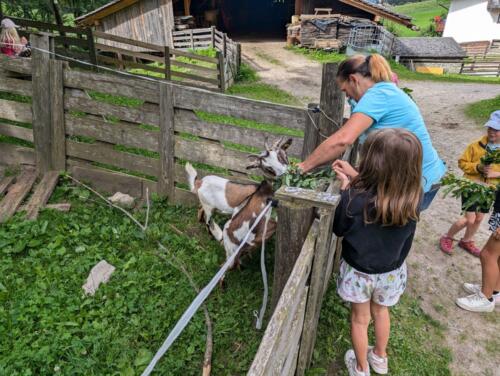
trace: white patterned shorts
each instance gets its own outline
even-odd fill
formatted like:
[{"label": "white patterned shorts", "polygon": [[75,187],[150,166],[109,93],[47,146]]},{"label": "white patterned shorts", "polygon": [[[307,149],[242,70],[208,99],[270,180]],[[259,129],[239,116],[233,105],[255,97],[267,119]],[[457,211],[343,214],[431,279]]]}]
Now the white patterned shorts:
[{"label": "white patterned shorts", "polygon": [[387,306],[393,306],[398,302],[406,287],[407,277],[406,261],[397,269],[390,272],[379,274],[368,274],[360,272],[342,260],[337,285],[337,292],[341,298],[352,303],[364,303],[371,300],[380,305]]},{"label": "white patterned shorts", "polygon": [[500,227],[500,212],[493,212],[491,216],[490,217],[488,224],[490,225],[489,230],[493,232],[495,232],[498,227]]}]

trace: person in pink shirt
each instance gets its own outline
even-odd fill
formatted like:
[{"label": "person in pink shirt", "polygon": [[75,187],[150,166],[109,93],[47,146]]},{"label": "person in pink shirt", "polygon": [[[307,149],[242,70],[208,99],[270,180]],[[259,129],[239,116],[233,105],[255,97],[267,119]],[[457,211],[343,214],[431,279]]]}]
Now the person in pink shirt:
[{"label": "person in pink shirt", "polygon": [[0,44],[0,52],[8,56],[18,56],[25,49],[28,42],[24,37],[20,38],[18,34],[16,28],[18,27],[11,19],[5,18],[1,21]]}]

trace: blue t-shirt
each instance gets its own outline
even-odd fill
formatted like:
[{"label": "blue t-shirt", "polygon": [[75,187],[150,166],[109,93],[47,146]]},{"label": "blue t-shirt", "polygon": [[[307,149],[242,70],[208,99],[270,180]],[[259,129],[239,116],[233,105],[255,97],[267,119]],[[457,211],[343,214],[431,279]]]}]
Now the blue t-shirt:
[{"label": "blue t-shirt", "polygon": [[446,171],[445,165],[438,155],[432,144],[431,139],[419,110],[417,106],[413,100],[393,83],[387,82],[379,82],[367,90],[355,107],[352,113],[362,113],[372,118],[374,122],[368,130],[368,132],[376,129],[393,128],[402,128],[411,132],[417,136],[421,143],[423,148],[423,186],[424,192],[428,192],[433,184],[438,183]]}]

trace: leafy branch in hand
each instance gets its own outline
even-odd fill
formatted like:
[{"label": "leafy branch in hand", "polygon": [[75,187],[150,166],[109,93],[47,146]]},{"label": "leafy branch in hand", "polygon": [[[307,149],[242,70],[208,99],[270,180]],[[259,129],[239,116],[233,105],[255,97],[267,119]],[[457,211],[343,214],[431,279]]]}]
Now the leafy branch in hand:
[{"label": "leafy branch in hand", "polygon": [[324,168],[318,169],[314,172],[303,174],[299,171],[297,164],[293,163],[289,165],[286,173],[281,176],[279,180],[277,180],[275,188],[279,188],[280,186],[285,185],[291,187],[295,187],[309,189],[316,189],[324,183],[328,183],[335,178],[335,174],[329,166]]},{"label": "leafy branch in hand", "polygon": [[446,187],[444,194],[445,197],[450,194],[456,198],[464,197],[464,209],[466,210],[474,205],[484,208],[490,208],[495,200],[495,196],[497,187],[481,184],[465,178],[456,177],[453,173],[449,173],[441,181],[442,185]]}]

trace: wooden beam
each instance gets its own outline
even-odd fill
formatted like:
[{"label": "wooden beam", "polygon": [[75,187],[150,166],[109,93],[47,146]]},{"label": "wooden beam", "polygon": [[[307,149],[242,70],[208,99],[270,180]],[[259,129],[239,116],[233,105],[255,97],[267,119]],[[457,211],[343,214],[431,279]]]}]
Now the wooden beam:
[{"label": "wooden beam", "polygon": [[185,16],[189,16],[190,14],[190,10],[191,0],[184,0],[184,12]]},{"label": "wooden beam", "polygon": [[300,16],[302,13],[303,0],[295,0],[295,9],[294,14]]},{"label": "wooden beam", "polygon": [[36,188],[26,207],[26,218],[29,220],[33,220],[37,219],[39,211],[43,208],[48,201],[54,190],[57,184],[59,177],[59,172],[55,171],[50,171],[45,174],[40,182]]},{"label": "wooden beam", "polygon": [[7,194],[3,199],[0,204],[0,223],[2,223],[9,219],[16,211],[19,207],[27,195],[30,191],[32,187],[35,182],[37,175],[35,169],[25,169],[21,174],[14,185],[12,185]]}]

